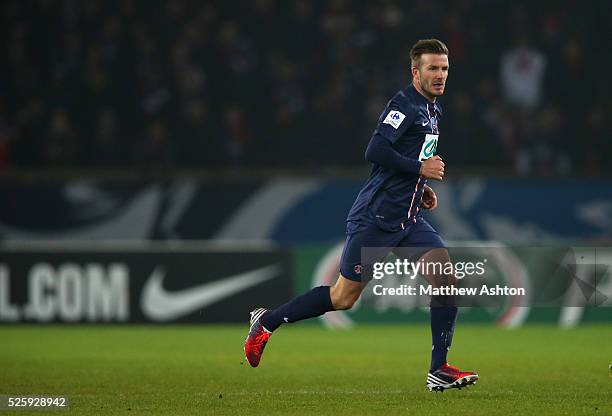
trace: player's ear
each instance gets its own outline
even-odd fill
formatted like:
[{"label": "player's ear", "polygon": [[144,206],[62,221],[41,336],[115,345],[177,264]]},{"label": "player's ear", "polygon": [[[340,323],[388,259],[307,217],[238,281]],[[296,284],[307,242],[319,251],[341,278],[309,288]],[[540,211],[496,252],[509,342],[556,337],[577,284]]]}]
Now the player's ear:
[{"label": "player's ear", "polygon": [[416,78],[419,73],[418,67],[414,66],[412,66],[411,69],[412,77],[415,78]]}]

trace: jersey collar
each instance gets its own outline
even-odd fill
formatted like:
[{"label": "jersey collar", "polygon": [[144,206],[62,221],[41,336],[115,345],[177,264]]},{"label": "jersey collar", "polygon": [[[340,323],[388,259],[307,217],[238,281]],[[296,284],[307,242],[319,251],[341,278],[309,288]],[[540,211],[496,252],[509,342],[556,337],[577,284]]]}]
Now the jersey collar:
[{"label": "jersey collar", "polygon": [[417,103],[421,104],[428,107],[430,110],[433,106],[434,111],[437,113],[438,117],[440,117],[442,113],[438,98],[433,104],[422,95],[418,92],[411,82],[406,89],[406,93],[410,96],[415,99]]}]

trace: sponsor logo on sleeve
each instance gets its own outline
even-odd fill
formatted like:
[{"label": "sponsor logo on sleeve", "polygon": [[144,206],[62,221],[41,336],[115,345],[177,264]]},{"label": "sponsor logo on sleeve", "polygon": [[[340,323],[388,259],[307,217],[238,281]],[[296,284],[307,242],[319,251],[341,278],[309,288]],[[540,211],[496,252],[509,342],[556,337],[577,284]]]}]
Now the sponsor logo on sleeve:
[{"label": "sponsor logo on sleeve", "polygon": [[394,110],[389,112],[383,122],[383,124],[388,124],[395,128],[396,130],[399,127],[406,116],[402,113],[399,111]]}]

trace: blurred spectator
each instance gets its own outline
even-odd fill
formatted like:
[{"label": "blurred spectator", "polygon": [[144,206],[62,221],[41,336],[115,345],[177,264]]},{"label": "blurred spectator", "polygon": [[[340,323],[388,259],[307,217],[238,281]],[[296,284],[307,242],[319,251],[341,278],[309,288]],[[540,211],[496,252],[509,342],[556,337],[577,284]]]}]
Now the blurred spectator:
[{"label": "blurred spectator", "polygon": [[199,99],[195,99],[186,102],[182,107],[181,113],[172,135],[176,138],[177,146],[177,159],[181,164],[191,167],[216,167],[221,165],[224,159],[223,155],[218,153],[219,148],[215,134],[211,129],[213,124],[210,120],[209,109],[205,103]]},{"label": "blurred spectator", "polygon": [[518,151],[516,159],[516,170],[523,175],[534,173],[541,175],[564,174],[569,173],[571,167],[568,153],[561,142],[563,125],[563,121],[558,107],[554,106],[547,106],[533,118],[533,123],[529,125],[525,132],[526,138]]},{"label": "blurred spectator", "polygon": [[525,38],[521,38],[518,42],[517,46],[503,54],[501,61],[501,77],[504,96],[506,102],[522,110],[534,111],[542,101],[543,91],[544,77],[546,65],[546,58],[540,51],[531,46]]},{"label": "blurred spectator", "polygon": [[44,142],[43,153],[43,163],[47,166],[56,166],[67,167],[77,164],[78,136],[74,129],[69,116],[64,109],[58,109],[53,112],[50,118],[48,129],[49,135],[48,140]]},{"label": "blurred spectator", "polygon": [[246,146],[251,139],[252,135],[244,116],[243,110],[238,105],[230,105],[225,111],[223,117],[223,127],[222,132],[223,140],[227,157],[232,165],[236,166],[244,162]]},{"label": "blurred spectator", "polygon": [[96,166],[114,166],[122,162],[126,162],[124,149],[131,147],[131,143],[125,143],[120,135],[120,130],[116,114],[111,109],[107,108],[98,113],[91,151],[89,159],[92,164]]},{"label": "blurred spectator", "polygon": [[170,167],[174,160],[173,146],[171,144],[168,137],[168,133],[165,125],[160,121],[154,121],[149,125],[143,146],[141,150],[140,159],[142,164],[146,167],[154,170],[160,168],[164,169]]}]

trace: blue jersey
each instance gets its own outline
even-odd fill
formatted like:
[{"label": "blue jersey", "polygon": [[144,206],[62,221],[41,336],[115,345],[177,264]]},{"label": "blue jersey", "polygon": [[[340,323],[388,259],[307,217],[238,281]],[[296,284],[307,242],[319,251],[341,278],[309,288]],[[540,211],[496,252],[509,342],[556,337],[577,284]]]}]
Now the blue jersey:
[{"label": "blue jersey", "polygon": [[[382,230],[395,231],[406,228],[411,222],[415,223],[419,212],[422,195],[426,179],[417,173],[406,173],[373,164],[371,172],[350,210],[347,221],[355,223],[377,224]],[[439,102],[431,103],[414,88],[413,84],[398,92],[387,104],[378,121],[372,137],[379,135],[391,142],[393,148],[402,155],[411,159],[422,161],[434,155],[436,150],[439,134],[438,125],[442,112]]]}]

